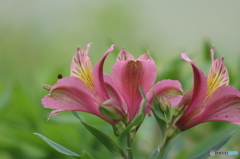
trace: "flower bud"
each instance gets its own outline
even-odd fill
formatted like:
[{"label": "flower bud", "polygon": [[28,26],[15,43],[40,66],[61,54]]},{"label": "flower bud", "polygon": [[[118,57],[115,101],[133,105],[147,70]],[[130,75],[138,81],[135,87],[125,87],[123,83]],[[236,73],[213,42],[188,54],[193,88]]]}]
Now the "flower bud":
[{"label": "flower bud", "polygon": [[170,121],[172,117],[172,113],[171,112],[172,108],[170,103],[168,99],[163,96],[162,95],[159,99],[160,108],[165,115],[165,118],[168,123]]},{"label": "flower bud", "polygon": [[171,106],[171,105],[167,98],[166,98],[163,96],[162,95],[159,99],[160,107],[163,112],[165,112],[172,107]]},{"label": "flower bud", "polygon": [[103,102],[99,108],[100,112],[105,116],[111,119],[117,120],[121,120],[121,121],[126,119],[126,115],[125,114],[121,109],[121,108],[115,105],[110,101],[112,100],[108,100],[104,102]]}]

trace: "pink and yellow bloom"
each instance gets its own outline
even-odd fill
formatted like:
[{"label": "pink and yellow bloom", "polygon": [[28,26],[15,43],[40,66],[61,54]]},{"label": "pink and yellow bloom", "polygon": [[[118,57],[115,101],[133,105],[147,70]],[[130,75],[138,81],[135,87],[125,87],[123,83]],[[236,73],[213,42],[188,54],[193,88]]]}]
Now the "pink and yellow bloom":
[{"label": "pink and yellow bloom", "polygon": [[58,82],[54,85],[52,87],[48,95],[47,95],[42,99],[42,103],[46,108],[57,109],[51,112],[50,117],[51,117],[60,112],[65,111],[80,111],[90,113],[100,117],[101,118],[112,124],[117,123],[112,119],[110,119],[102,115],[99,110],[99,106],[104,102],[110,99],[109,93],[113,94],[111,97],[114,104],[119,105],[118,100],[117,94],[110,92],[106,89],[105,84],[103,78],[103,66],[105,59],[110,52],[116,47],[113,44],[106,52],[100,60],[93,69],[89,58],[88,54],[91,44],[88,44],[86,50],[78,49],[72,60],[70,77],[66,77],[62,79],[58,80]]},{"label": "pink and yellow bloom", "polygon": [[[169,100],[176,101],[175,98],[179,101],[179,97],[177,95],[173,95],[172,90],[181,94],[181,86],[178,81],[166,80],[158,82],[155,86],[153,86],[156,79],[157,73],[155,64],[149,53],[144,54],[137,59],[136,59],[128,52],[122,49],[118,55],[117,60],[112,69],[112,75],[110,75],[103,73],[103,65],[106,57],[116,46],[112,45],[103,56],[93,69],[88,55],[91,44],[89,44],[86,50],[78,49],[78,52],[74,55],[71,66],[71,72],[70,76],[59,80],[56,84],[51,87],[49,94],[44,97],[42,101],[45,108],[57,109],[51,112],[50,117],[51,117],[60,112],[65,111],[80,111],[90,113],[100,117],[101,118],[114,125],[120,121],[117,120],[123,120],[128,123],[129,123],[133,120],[135,116],[139,114],[143,100],[137,86],[140,85],[147,96],[149,101],[153,100],[152,90],[156,92],[157,95],[162,96],[166,96]],[[101,107],[107,107],[120,118],[108,118],[101,113],[99,109]]]},{"label": "pink and yellow bloom", "polygon": [[209,51],[211,52],[212,64],[208,76],[205,75],[203,71],[198,68],[193,61],[192,62],[186,53],[182,53],[182,59],[190,63],[192,67],[194,78],[194,85],[192,89],[187,92],[178,106],[183,112],[182,116],[178,120],[175,125],[182,131],[186,130],[192,127],[201,123],[212,121],[217,121],[230,122],[235,124],[240,125],[240,92],[234,87],[229,85],[229,77],[228,72],[226,67],[223,63],[224,58],[221,58],[214,60],[214,47]]}]

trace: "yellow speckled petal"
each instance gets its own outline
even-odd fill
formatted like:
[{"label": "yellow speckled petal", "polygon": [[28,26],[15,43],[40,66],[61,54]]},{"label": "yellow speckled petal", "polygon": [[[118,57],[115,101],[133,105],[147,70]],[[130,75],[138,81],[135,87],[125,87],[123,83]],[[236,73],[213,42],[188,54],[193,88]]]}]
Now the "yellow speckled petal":
[{"label": "yellow speckled petal", "polygon": [[72,60],[71,69],[71,76],[77,77],[81,79],[87,86],[90,89],[92,89],[94,84],[93,83],[93,78],[92,67],[91,62],[88,56],[88,54],[91,44],[88,44],[87,47],[86,51],[82,50],[83,49],[78,49],[78,51],[74,56]]},{"label": "yellow speckled petal", "polygon": [[221,58],[214,61],[213,62],[208,75],[208,96],[211,96],[215,90],[219,87],[224,85],[228,85],[229,83],[229,77],[228,72],[226,67],[223,63],[223,58]]}]

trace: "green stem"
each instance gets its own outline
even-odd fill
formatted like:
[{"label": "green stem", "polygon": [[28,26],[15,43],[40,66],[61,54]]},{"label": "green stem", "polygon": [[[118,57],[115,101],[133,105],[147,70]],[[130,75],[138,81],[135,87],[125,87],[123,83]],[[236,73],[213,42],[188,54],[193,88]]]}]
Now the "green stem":
[{"label": "green stem", "polygon": [[170,126],[166,131],[165,135],[164,136],[163,141],[159,149],[159,153],[157,157],[159,159],[161,159],[164,155],[166,153],[167,147],[170,141],[180,133],[180,132],[176,127],[172,126]]},{"label": "green stem", "polygon": [[128,159],[133,159],[133,153],[132,142],[130,133],[129,132],[127,137],[128,147],[130,148],[127,149],[128,155]]},{"label": "green stem", "polygon": [[161,159],[164,155],[166,151],[167,147],[168,144],[171,139],[165,136],[162,144],[161,145],[160,149],[159,150],[158,159]]}]

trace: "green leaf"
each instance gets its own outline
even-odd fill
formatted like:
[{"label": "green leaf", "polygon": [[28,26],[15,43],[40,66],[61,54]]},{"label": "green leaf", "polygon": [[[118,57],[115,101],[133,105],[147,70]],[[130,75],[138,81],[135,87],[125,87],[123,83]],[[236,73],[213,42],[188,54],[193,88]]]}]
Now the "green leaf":
[{"label": "green leaf", "polygon": [[73,156],[81,157],[80,155],[60,145],[46,137],[38,133],[33,133],[36,135],[40,137],[41,138],[53,148],[59,152],[66,155]]},{"label": "green leaf", "polygon": [[151,108],[151,109],[156,120],[159,126],[161,132],[160,136],[161,134],[160,139],[162,140],[164,135],[166,131],[167,126],[165,113],[161,110],[160,104],[158,99],[155,93],[154,94],[154,99],[153,104],[154,108]]},{"label": "green leaf", "polygon": [[189,159],[205,159],[209,157],[210,155],[210,151],[212,150],[216,151],[222,147],[223,145],[227,143],[227,142],[232,136],[235,131],[232,132],[219,142],[214,146],[204,152],[201,153],[195,156],[188,158]]},{"label": "green leaf", "polygon": [[151,159],[157,159],[159,152],[159,145],[152,153],[150,157],[148,158]]},{"label": "green leaf", "polygon": [[[174,138],[173,138],[167,146],[166,150],[162,158],[160,159],[167,159],[168,157],[168,155],[170,151],[175,145],[177,143],[177,139],[178,140],[180,135],[178,135]],[[148,158],[151,159],[158,159],[160,151],[159,150],[159,149],[161,145],[161,143],[152,153],[150,157]]]},{"label": "green leaf", "polygon": [[127,142],[126,143],[128,135],[133,127],[136,126],[142,125],[141,124],[144,119],[145,114],[144,116],[142,113],[140,114],[133,119],[132,123],[128,125],[124,131],[120,134],[119,138],[119,142],[122,147],[129,148],[130,150],[130,147],[128,147]]},{"label": "green leaf", "polygon": [[87,124],[82,121],[82,123],[88,130],[90,132],[100,141],[101,141],[104,146],[111,152],[116,155],[122,156],[122,151],[121,149],[111,138],[101,131]]},{"label": "green leaf", "polygon": [[94,159],[94,157],[93,157],[88,153],[86,151],[82,151],[81,156],[82,156],[81,159]]},{"label": "green leaf", "polygon": [[78,118],[88,131],[92,133],[106,148],[112,153],[116,155],[121,156],[122,156],[123,158],[124,154],[121,148],[107,135],[101,131],[96,128],[93,127],[87,124],[81,120],[81,119],[76,112],[72,111],[73,115]]},{"label": "green leaf", "polygon": [[146,96],[141,86],[142,85],[138,85],[138,88],[141,95],[144,100],[147,100]]},{"label": "green leaf", "polygon": [[144,100],[144,101],[141,107],[141,112],[144,114],[146,114],[146,104],[150,105],[149,104],[149,102],[148,102],[145,94],[141,86],[139,85],[138,84],[138,88],[141,95]]},{"label": "green leaf", "polygon": [[160,140],[162,140],[164,135],[165,135],[165,134],[167,127],[167,123],[163,120],[158,117],[154,111],[153,114],[159,126],[161,132],[160,136]]},{"label": "green leaf", "polygon": [[153,104],[154,108],[152,110],[156,115],[159,119],[166,121],[166,117],[164,112],[161,108],[161,106],[156,94],[153,92],[154,96],[154,99]]}]

